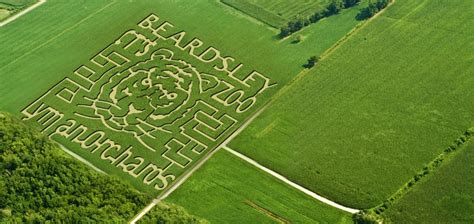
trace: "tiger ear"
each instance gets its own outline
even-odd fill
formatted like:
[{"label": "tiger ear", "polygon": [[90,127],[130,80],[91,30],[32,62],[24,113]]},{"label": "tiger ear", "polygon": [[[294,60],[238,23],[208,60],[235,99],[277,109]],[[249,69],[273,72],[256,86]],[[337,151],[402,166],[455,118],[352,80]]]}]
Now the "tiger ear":
[{"label": "tiger ear", "polygon": [[174,53],[170,50],[165,48],[161,48],[152,53],[152,59],[155,59],[157,57],[161,59],[165,59],[169,60],[173,59]]}]

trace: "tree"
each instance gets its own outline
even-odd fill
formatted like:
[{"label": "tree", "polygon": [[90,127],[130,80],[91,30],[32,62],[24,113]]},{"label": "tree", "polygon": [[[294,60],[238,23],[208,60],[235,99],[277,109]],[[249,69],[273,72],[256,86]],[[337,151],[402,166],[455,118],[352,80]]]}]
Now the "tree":
[{"label": "tree", "polygon": [[[315,23],[322,19],[322,18],[331,16],[339,13],[341,9],[351,7],[356,5],[362,0],[334,0],[323,10],[319,10],[315,12],[315,13],[308,17],[297,17],[288,22],[287,24],[280,28],[279,38],[284,38],[294,33],[311,24],[311,23]],[[389,1],[385,0],[383,1]]]},{"label": "tree", "polygon": [[355,224],[376,224],[383,223],[383,218],[371,211],[361,211],[361,212],[354,214],[353,217],[352,217]]},{"label": "tree", "polygon": [[378,0],[376,4],[376,6],[378,10],[379,11],[387,7],[389,3],[389,0]]},{"label": "tree", "polygon": [[317,56],[313,56],[311,57],[307,60],[307,64],[304,66],[307,68],[311,68],[315,66],[319,61],[320,58]]},{"label": "tree", "polygon": [[375,15],[378,11],[378,10],[375,4],[371,2],[369,2],[369,5],[365,8],[362,9],[357,16],[358,19],[362,20],[370,18]]},{"label": "tree", "polygon": [[344,0],[344,8],[349,8],[354,6],[358,4],[358,2],[359,4],[361,0]]},{"label": "tree", "polygon": [[318,11],[314,13],[309,19],[312,23],[315,23],[319,21],[320,19],[324,18],[324,11]]},{"label": "tree", "polygon": [[340,0],[333,0],[328,6],[326,12],[326,16],[330,16],[333,15],[338,14],[343,7],[343,2]]},{"label": "tree", "polygon": [[292,42],[293,43],[295,44],[300,42],[305,38],[301,35],[297,35]]},{"label": "tree", "polygon": [[357,15],[358,19],[367,19],[372,17],[380,11],[387,7],[391,1],[392,0],[378,0],[375,2],[369,1],[369,3],[367,7],[361,10],[361,12]]},{"label": "tree", "polygon": [[[8,114],[0,113],[0,223],[126,223],[145,206],[152,200],[152,196],[139,192],[116,177],[101,174],[93,170],[64,152],[54,143],[48,140],[46,136],[25,126],[21,121]],[[154,210],[171,223],[198,223],[201,219],[191,216],[181,208],[170,204],[173,210],[161,208]]]},{"label": "tree", "polygon": [[291,33],[290,29],[288,25],[285,26],[280,28],[280,34],[279,34],[281,38],[283,38],[290,35]]}]

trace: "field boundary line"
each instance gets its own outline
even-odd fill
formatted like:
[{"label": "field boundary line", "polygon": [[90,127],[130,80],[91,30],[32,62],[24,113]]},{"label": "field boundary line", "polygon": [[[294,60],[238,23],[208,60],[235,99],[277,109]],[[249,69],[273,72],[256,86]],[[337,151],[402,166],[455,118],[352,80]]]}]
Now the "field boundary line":
[{"label": "field boundary line", "polygon": [[280,224],[291,224],[291,222],[285,218],[275,213],[268,209],[253,202],[249,200],[245,200],[245,203],[254,209],[258,212],[266,216]]},{"label": "field boundary line", "polygon": [[2,69],[8,67],[8,66],[17,62],[29,55],[33,52],[45,46],[62,35],[68,32],[92,17],[101,12],[112,5],[112,4],[116,3],[116,0],[113,0],[113,1],[91,14],[90,14],[73,25],[62,31],[36,47],[26,52],[25,53],[14,60],[6,64],[1,67]]},{"label": "field boundary line", "polygon": [[1,22],[0,23],[0,27],[2,27],[6,25],[31,11],[43,4],[46,3],[47,0],[39,0],[38,2],[30,6],[18,13],[12,16]]},{"label": "field boundary line", "polygon": [[139,220],[155,206],[161,201],[166,198],[179,187],[195,172],[217,152],[224,147],[233,139],[239,134],[257,117],[267,108],[269,104],[264,105],[253,114],[249,118],[245,120],[243,124],[234,131],[229,137],[220,144],[211,152],[206,155],[196,163],[196,165],[188,170],[177,179],[171,187],[165,190],[156,198],[134,217],[129,223],[134,224]]},{"label": "field boundary line", "polygon": [[198,161],[196,165],[189,170],[189,172],[184,173],[173,185],[162,193],[156,198],[134,217],[133,218],[129,223],[134,224],[150,211],[150,210],[160,202],[166,198],[179,187],[196,171],[208,160],[218,151],[219,151],[219,148],[217,148],[211,152],[205,156],[205,157]]},{"label": "field boundary line", "polygon": [[[297,34],[300,33],[305,30],[310,28],[311,26],[316,24],[320,22],[319,21],[322,21],[327,19],[331,17],[331,16],[327,17],[324,17],[315,23],[313,23],[307,26],[305,26],[301,29],[285,37],[281,38],[278,42],[280,43],[293,37]],[[361,27],[361,25],[367,22],[372,19],[378,14],[382,12],[384,10],[380,11],[375,15],[375,16],[364,21],[364,20],[359,21],[347,34],[338,41],[333,46],[335,45],[343,39],[344,39],[344,37],[350,34],[355,30]],[[348,9],[342,9],[345,10],[351,10],[354,8],[350,8]],[[334,16],[340,15],[340,13],[333,15]],[[387,6],[385,9],[388,8]],[[330,48],[327,49],[331,49],[331,46]],[[393,0],[394,3],[395,0]]]},{"label": "field boundary line", "polygon": [[449,146],[443,150],[443,151],[427,164],[410,179],[400,187],[397,191],[384,201],[380,204],[373,208],[369,209],[379,215],[384,213],[388,209],[395,204],[400,200],[415,187],[421,182],[435,175],[438,170],[447,163],[449,163],[464,150],[465,150],[466,145],[471,144],[471,141],[474,137],[474,127],[468,129]]},{"label": "field boundary line", "polygon": [[70,150],[61,144],[60,144],[56,142],[59,146],[60,150],[61,149],[71,156],[88,166],[94,170],[100,173],[108,175],[107,174],[107,173],[95,166],[91,163],[82,157],[75,153]]},{"label": "field boundary line", "polygon": [[291,181],[285,177],[270,169],[262,165],[248,157],[232,149],[227,146],[223,146],[224,149],[235,156],[247,162],[257,168],[285,183],[296,189],[317,200],[323,203],[346,212],[353,214],[360,212],[360,210],[352,208],[347,207],[339,204],[326,198],[315,193]]}]

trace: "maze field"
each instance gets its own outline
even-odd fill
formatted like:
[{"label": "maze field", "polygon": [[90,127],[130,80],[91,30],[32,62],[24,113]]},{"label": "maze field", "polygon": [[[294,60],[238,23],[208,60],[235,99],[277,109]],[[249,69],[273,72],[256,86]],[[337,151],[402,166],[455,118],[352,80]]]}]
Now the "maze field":
[{"label": "maze field", "polygon": [[[474,127],[474,106],[473,43],[474,11],[467,0],[431,1],[396,0],[376,16],[363,20],[357,15],[370,4],[368,0],[309,26],[288,38],[278,38],[279,28],[297,16],[307,16],[327,6],[332,0],[216,0],[132,1],[110,0],[78,1],[46,0],[0,0],[0,110],[14,114],[59,144],[63,149],[94,168],[128,183],[148,197],[156,198],[130,221],[137,220],[160,201],[181,205],[191,213],[215,223],[352,223],[351,213],[373,212],[396,223],[473,223],[474,195],[474,138],[465,134]],[[314,68],[303,67],[311,56],[321,57]]]},{"label": "maze field", "polygon": [[150,192],[162,191],[169,186],[197,161],[217,147],[225,139],[263,102],[262,98],[266,91],[274,85],[269,78],[197,38],[189,35],[184,31],[154,14],[150,14],[136,25],[127,30],[112,43],[92,57],[51,88],[43,95],[22,110],[23,120],[38,124],[46,135],[88,160],[100,169],[122,177],[138,188]]}]

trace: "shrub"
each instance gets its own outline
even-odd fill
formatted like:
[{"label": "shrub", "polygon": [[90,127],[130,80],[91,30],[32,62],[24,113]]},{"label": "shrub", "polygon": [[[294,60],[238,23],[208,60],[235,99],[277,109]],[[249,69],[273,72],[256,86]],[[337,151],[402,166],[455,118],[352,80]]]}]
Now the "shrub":
[{"label": "shrub", "polygon": [[309,58],[306,65],[305,66],[306,68],[310,68],[314,67],[319,61],[321,59],[317,56],[313,56]]},{"label": "shrub", "polygon": [[384,223],[384,221],[382,217],[372,212],[365,211],[361,211],[361,212],[354,214],[353,217],[352,217],[355,224],[377,224]]},{"label": "shrub", "polygon": [[367,19],[372,17],[380,11],[387,7],[392,0],[378,0],[375,2],[370,1],[368,6],[360,11],[360,12],[357,17],[359,18],[357,19]]}]

